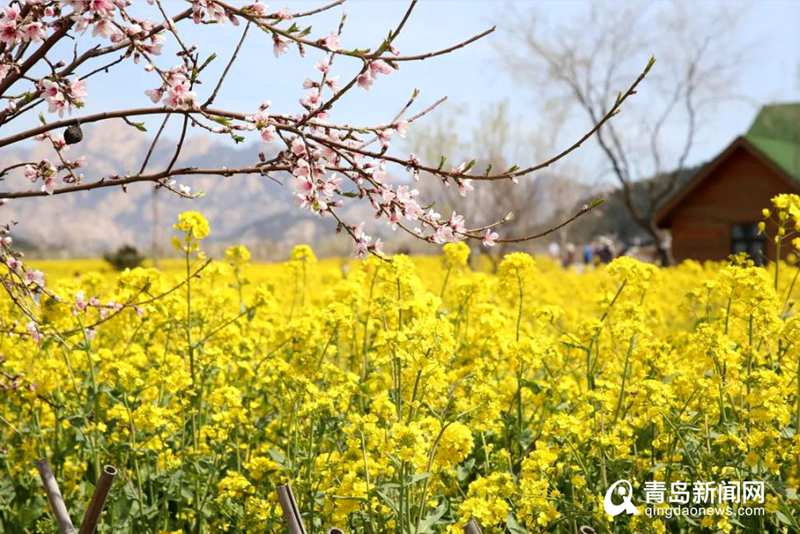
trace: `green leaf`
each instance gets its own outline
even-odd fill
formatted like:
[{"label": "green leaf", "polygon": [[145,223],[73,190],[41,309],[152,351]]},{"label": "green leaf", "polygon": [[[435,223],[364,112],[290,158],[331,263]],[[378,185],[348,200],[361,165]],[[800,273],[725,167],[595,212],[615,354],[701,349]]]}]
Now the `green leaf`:
[{"label": "green leaf", "polygon": [[434,532],[434,526],[437,526],[447,511],[447,506],[446,502],[442,502],[437,508],[429,512],[419,524],[419,528],[416,532],[419,534],[430,532]]},{"label": "green leaf", "polygon": [[510,511],[506,520],[506,526],[509,532],[513,534],[529,534],[526,528],[519,524],[515,517]]},{"label": "green leaf", "polygon": [[472,474],[475,463],[475,458],[471,458],[465,462],[461,465],[457,466],[456,471],[456,476],[459,481],[462,482],[466,481]]},{"label": "green leaf", "polygon": [[427,472],[423,473],[419,473],[412,476],[410,480],[410,484],[414,484],[421,481],[428,479],[431,475],[431,473]]},{"label": "green leaf", "polygon": [[138,130],[143,132],[147,132],[147,130],[143,122],[135,122],[131,121],[129,124]]},{"label": "green leaf", "polygon": [[214,60],[215,60],[217,56],[216,53],[212,53],[201,65],[198,69],[198,71],[202,71],[206,66]]},{"label": "green leaf", "polygon": [[229,118],[221,116],[216,116],[216,115],[211,117],[211,119],[215,122],[224,126],[226,126],[230,125],[231,121]]},{"label": "green leaf", "polygon": [[776,518],[782,523],[786,525],[792,526],[793,524],[792,522],[785,514],[778,510],[776,510],[775,513]]},{"label": "green leaf", "polygon": [[274,448],[271,448],[267,451],[272,460],[281,465],[285,465],[286,458],[279,450]]},{"label": "green leaf", "polygon": [[400,510],[396,500],[391,497],[378,489],[377,493],[380,498],[396,513]]}]

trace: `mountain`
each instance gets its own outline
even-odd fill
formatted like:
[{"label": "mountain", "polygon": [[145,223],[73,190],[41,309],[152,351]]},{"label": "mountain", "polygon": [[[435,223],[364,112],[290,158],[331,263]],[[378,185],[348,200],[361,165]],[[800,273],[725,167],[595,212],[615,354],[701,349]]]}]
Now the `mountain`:
[{"label": "mountain", "polygon": [[[291,188],[266,177],[245,175],[228,177],[210,176],[179,177],[178,181],[206,194],[200,199],[184,199],[162,188],[155,193],[150,183],[131,183],[124,192],[119,186],[69,194],[11,200],[0,208],[0,222],[17,221],[13,234],[18,244],[25,244],[27,254],[50,257],[96,257],[127,244],[135,246],[146,254],[170,255],[171,226],[181,211],[198,210],[208,218],[212,231],[204,247],[215,256],[231,244],[246,244],[258,259],[285,259],[293,244],[310,243],[319,255],[346,255],[352,252],[352,244],[347,236],[336,234],[334,221],[302,210],[296,205]],[[85,157],[86,165],[81,170],[87,182],[106,176],[138,172],[151,138],[120,121],[117,127],[85,125],[83,142],[69,147],[68,159]],[[558,179],[545,174],[528,183],[509,189],[508,194],[524,194],[533,203],[515,215],[539,226],[571,208],[576,198],[585,195],[586,187],[569,179]],[[195,136],[187,140],[177,166],[228,167],[251,165],[256,161],[260,147],[254,144],[238,146],[205,136]],[[367,232],[383,239],[389,252],[405,250],[421,253],[432,253],[438,248],[417,240],[401,231],[393,232],[383,223],[375,222],[369,203],[354,200],[340,210],[340,215],[349,222],[367,221]],[[24,146],[0,150],[0,168],[23,161],[55,160],[54,152],[43,142],[33,142]],[[147,169],[152,171],[164,168],[173,156],[174,142],[164,138],[152,155]],[[467,218],[478,225],[482,216],[501,217],[508,211],[500,206],[484,206],[480,203],[468,210]],[[0,182],[1,190],[25,190],[40,186],[30,184],[19,169]],[[419,183],[424,195],[432,187],[442,188],[440,183]],[[282,182],[288,177],[275,175]]]},{"label": "mountain", "polygon": [[[61,195],[12,200],[0,209],[0,222],[18,221],[13,233],[16,239],[36,248],[36,253],[50,257],[69,256],[96,256],[125,244],[131,244],[149,253],[153,248],[154,236],[159,250],[168,251],[172,224],[181,210],[199,210],[209,219],[212,229],[209,244],[213,249],[236,243],[245,243],[258,250],[260,254],[277,257],[285,255],[292,244],[303,242],[321,246],[329,252],[349,252],[350,246],[345,238],[330,239],[336,224],[297,208],[290,189],[266,177],[246,176],[195,176],[177,180],[205,193],[202,199],[184,199],[163,189],[155,192],[158,210],[154,210],[153,186],[145,183],[131,184],[126,192],[118,187]],[[69,158],[86,157],[86,167],[81,169],[87,181],[104,176],[137,172],[149,145],[149,139],[121,122],[118,128],[84,126],[84,141],[70,147]],[[187,140],[178,166],[233,167],[253,164],[260,148],[254,144],[238,148],[200,136]],[[35,161],[45,158],[54,159],[54,153],[43,141],[0,151],[0,168],[21,161]],[[148,169],[162,169],[173,155],[174,143],[164,138],[152,155]],[[4,189],[24,190],[33,187],[18,173],[0,185]]]}]

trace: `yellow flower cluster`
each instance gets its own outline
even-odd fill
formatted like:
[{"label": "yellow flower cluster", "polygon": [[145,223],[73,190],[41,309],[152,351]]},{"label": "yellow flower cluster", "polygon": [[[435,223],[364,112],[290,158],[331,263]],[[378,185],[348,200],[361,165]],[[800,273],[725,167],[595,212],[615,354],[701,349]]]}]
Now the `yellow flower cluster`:
[{"label": "yellow flower cluster", "polygon": [[[506,256],[495,274],[469,268],[466,245],[447,245],[443,257],[318,261],[309,247],[300,245],[284,265],[252,265],[245,247],[230,248],[223,261],[207,262],[198,246],[210,229],[201,214],[187,213],[176,224],[183,265],[160,271],[143,267],[118,274],[90,273],[50,280],[58,300],[44,296],[36,310],[41,340],[26,334],[27,317],[9,300],[0,303],[0,366],[0,532],[32,531],[51,520],[32,461],[48,457],[74,516],[81,513],[103,464],[114,464],[121,472],[110,496],[104,532],[282,532],[276,486],[290,482],[309,532],[324,532],[333,525],[353,533],[460,532],[472,517],[488,532],[574,532],[584,524],[599,532],[693,531],[699,523],[711,531],[800,531],[800,432],[800,317],[796,310],[796,267],[782,263],[782,276],[743,261],[659,268],[626,258],[581,274],[519,252]],[[698,519],[684,517],[608,516],[602,506],[606,489],[619,478],[631,481],[638,504],[646,482],[764,480],[768,512],[764,516],[722,515]]]}]

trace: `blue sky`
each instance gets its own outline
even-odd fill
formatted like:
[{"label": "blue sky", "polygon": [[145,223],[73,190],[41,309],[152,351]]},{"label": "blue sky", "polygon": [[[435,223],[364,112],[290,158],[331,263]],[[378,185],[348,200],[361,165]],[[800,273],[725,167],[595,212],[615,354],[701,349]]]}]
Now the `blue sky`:
[{"label": "blue sky", "polygon": [[[588,5],[579,1],[507,2],[484,0],[422,0],[396,44],[403,53],[423,52],[450,45],[496,24],[496,33],[450,55],[421,62],[403,63],[401,71],[379,79],[370,91],[354,90],[339,103],[334,119],[364,124],[387,121],[405,101],[415,87],[421,89],[420,104],[425,105],[444,95],[450,100],[438,113],[451,113],[458,109],[467,109],[463,122],[470,127],[477,123],[478,110],[507,99],[517,120],[532,127],[538,124],[536,89],[511,79],[499,64],[496,46],[508,38],[508,21],[503,18],[509,4],[521,11],[534,8],[542,9],[552,27],[568,21]],[[750,52],[738,72],[739,84],[735,91],[739,98],[721,103],[710,127],[703,132],[690,160],[695,163],[712,157],[736,135],[746,129],[759,105],[771,101],[800,100],[800,32],[796,31],[800,15],[800,2],[793,0],[768,0],[746,5],[749,13],[733,41]],[[271,100],[276,111],[298,112],[302,80],[315,74],[313,67],[320,54],[311,52],[301,61],[294,50],[278,59],[273,57],[271,41],[264,35],[253,31],[225,85],[217,105],[245,111],[253,110],[265,99]],[[335,27],[343,10],[348,16],[342,43],[346,48],[375,46],[400,19],[408,3],[400,0],[349,0],[345,6],[315,17],[313,36],[325,35]],[[89,80],[90,103],[83,112],[90,113],[103,109],[149,105],[143,91],[156,85],[154,75],[143,72],[140,66],[126,65],[115,74]],[[186,24],[186,40],[200,45],[203,50],[216,52],[220,56],[210,74],[221,68],[235,45],[237,29],[228,24],[224,27],[198,28]],[[345,81],[358,67],[358,62],[338,60],[334,70]],[[269,2],[271,9],[288,5],[293,11],[316,6],[321,2]],[[565,143],[589,124],[578,119],[565,133]],[[704,1],[700,6],[738,8],[739,4]],[[167,9],[178,12],[186,3],[167,0]],[[629,106],[646,106],[646,90]],[[200,89],[201,101],[212,84]]]}]

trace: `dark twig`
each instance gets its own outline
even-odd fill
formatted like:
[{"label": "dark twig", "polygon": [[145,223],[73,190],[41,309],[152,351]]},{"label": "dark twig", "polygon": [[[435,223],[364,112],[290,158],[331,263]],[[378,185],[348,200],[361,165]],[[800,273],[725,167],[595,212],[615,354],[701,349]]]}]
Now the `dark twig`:
[{"label": "dark twig", "polygon": [[171,160],[168,165],[165,172],[171,172],[181,153],[186,137],[187,130],[189,118],[187,113],[184,117],[180,136],[178,141],[173,155]]},{"label": "dark twig", "polygon": [[153,140],[150,145],[138,174],[142,174],[145,170],[151,157],[154,150],[162,134],[165,127],[171,116],[171,114],[166,114]]},{"label": "dark twig", "polygon": [[505,243],[518,243],[543,237],[552,233],[567,225],[596,208],[604,203],[602,200],[597,200],[585,205],[569,218],[555,226],[547,229],[538,233],[533,234],[521,237],[513,238],[497,239],[496,242]]},{"label": "dark twig", "polygon": [[[231,176],[239,174],[257,174],[264,175],[269,172],[276,171],[291,171],[291,166],[276,166],[272,167],[211,168],[200,168],[192,167],[180,168],[156,173],[117,178],[102,178],[93,182],[82,183],[82,184],[55,189],[51,195],[56,195],[107,187],[120,186],[138,182],[156,182],[172,176],[187,175],[210,175]],[[0,191],[0,198],[23,198],[49,196],[48,192],[37,190],[30,190],[18,192],[8,192]]]},{"label": "dark twig", "polygon": [[216,98],[219,91],[230,69],[237,58],[249,30],[251,24],[249,20],[244,29],[236,47],[230,59],[226,65],[211,95],[203,104],[200,108],[205,108],[212,104]]},{"label": "dark twig", "polygon": [[310,16],[333,8],[344,3],[346,0],[335,0],[335,1],[317,8],[312,9],[304,12],[299,12],[292,14],[292,18],[298,18]]}]

